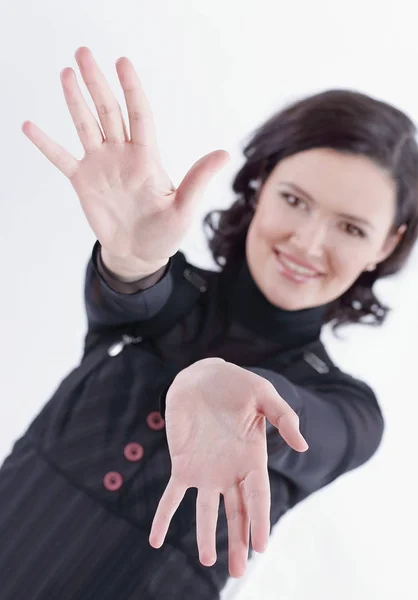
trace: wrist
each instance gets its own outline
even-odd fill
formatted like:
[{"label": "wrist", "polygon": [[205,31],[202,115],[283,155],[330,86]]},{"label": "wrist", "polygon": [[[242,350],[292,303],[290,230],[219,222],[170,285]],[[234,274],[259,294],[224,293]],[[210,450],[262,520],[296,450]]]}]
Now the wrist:
[{"label": "wrist", "polygon": [[108,253],[106,249],[101,246],[99,248],[100,261],[108,276],[123,283],[131,283],[150,276],[159,271],[168,264],[169,259],[160,261],[153,263],[146,262],[135,258],[122,258],[116,257]]}]

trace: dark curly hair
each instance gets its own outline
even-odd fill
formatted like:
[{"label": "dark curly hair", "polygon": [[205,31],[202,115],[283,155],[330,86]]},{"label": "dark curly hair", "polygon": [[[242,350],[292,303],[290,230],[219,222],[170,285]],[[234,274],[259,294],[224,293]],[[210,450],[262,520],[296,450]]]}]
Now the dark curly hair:
[{"label": "dark curly hair", "polygon": [[232,187],[238,197],[227,210],[212,210],[204,217],[203,226],[209,226],[212,234],[208,243],[215,262],[225,270],[234,268],[245,257],[245,242],[248,229],[254,213],[255,195],[254,180],[259,180],[262,186],[279,161],[304,150],[322,147],[330,148],[347,153],[367,156],[390,173],[395,183],[397,191],[397,207],[392,229],[394,234],[402,224],[407,228],[396,248],[389,257],[377,265],[376,270],[363,272],[351,286],[327,307],[325,322],[334,321],[333,329],[345,323],[363,322],[374,325],[382,325],[390,308],[382,304],[372,289],[377,279],[393,275],[401,269],[410,255],[418,234],[418,146],[415,138],[416,128],[411,119],[397,108],[359,92],[347,90],[328,90],[295,102],[275,114],[256,130],[243,150],[246,161],[234,178]]}]

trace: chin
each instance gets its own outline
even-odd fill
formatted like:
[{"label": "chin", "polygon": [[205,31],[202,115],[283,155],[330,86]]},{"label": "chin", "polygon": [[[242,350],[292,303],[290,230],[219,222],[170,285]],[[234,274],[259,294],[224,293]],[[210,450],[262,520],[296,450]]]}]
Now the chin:
[{"label": "chin", "polygon": [[304,309],[311,308],[319,304],[309,300],[305,297],[293,297],[289,294],[278,294],[276,290],[271,290],[265,291],[264,294],[268,301],[275,306],[283,310],[292,311],[302,310]]},{"label": "chin", "polygon": [[305,302],[292,302],[286,301],[280,302],[282,301],[278,300],[273,303],[273,304],[277,307],[283,310],[290,311],[297,311],[312,308],[318,304],[309,303]]}]

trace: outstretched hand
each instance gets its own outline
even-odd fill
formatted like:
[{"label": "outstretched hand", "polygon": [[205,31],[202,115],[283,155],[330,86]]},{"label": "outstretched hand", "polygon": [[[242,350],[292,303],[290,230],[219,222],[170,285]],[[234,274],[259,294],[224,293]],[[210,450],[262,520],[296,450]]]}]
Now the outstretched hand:
[{"label": "outstretched hand", "polygon": [[163,166],[158,147],[155,127],[151,109],[131,61],[124,56],[116,62],[117,74],[124,94],[129,120],[129,131],[125,123],[120,105],[89,49],[81,46],[76,52],[75,56],[81,75],[96,108],[98,120],[89,107],[78,83],[76,74],[72,68],[64,68],[61,73],[61,82],[67,106],[85,152],[84,158],[78,160],[30,121],[25,121],[21,129],[33,143],[71,182],[77,194],[88,222],[110,261],[123,260],[139,273],[157,271],[177,252],[190,225],[197,205],[210,181],[229,159],[227,151],[219,150],[207,154],[194,164],[176,190]]},{"label": "outstretched hand", "polygon": [[304,451],[309,447],[299,431],[299,418],[268,381],[258,375],[217,357],[198,361],[177,375],[166,395],[166,430],[172,465],[171,478],[157,508],[150,533],[150,544],[157,549],[163,544],[171,520],[189,487],[198,488],[196,512],[197,541],[201,563],[209,567],[216,562],[215,537],[219,506],[219,495],[223,493],[228,526],[229,554],[229,571],[232,576],[239,577],[245,572],[248,553],[250,528],[252,545],[255,551],[263,552],[267,546],[270,529],[270,489],[267,465],[267,450],[265,416],[274,425],[287,443],[296,451]]}]

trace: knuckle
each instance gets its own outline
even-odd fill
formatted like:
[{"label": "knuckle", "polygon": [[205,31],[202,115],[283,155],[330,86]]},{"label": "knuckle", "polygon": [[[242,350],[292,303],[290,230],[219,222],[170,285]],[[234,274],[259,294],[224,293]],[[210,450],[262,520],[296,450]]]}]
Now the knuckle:
[{"label": "knuckle", "polygon": [[247,495],[248,500],[262,500],[268,498],[269,494],[270,493],[268,488],[264,487],[260,487],[259,489],[253,490]]},{"label": "knuckle", "polygon": [[199,505],[200,511],[204,513],[208,513],[211,511],[211,507],[209,503],[200,503]]},{"label": "knuckle", "polygon": [[129,119],[134,122],[137,122],[141,120],[143,118],[140,111],[132,110],[128,111],[128,112]]},{"label": "knuckle", "polygon": [[76,129],[79,134],[83,134],[88,132],[89,128],[87,123],[86,121],[82,121],[78,123],[77,122]]},{"label": "knuckle", "polygon": [[261,377],[258,377],[256,384],[257,388],[256,389],[258,394],[263,395],[267,395],[272,393],[273,391],[277,393],[276,390],[271,382]]},{"label": "knuckle", "polygon": [[97,108],[99,116],[108,116],[115,112],[117,109],[118,111],[118,106],[114,105],[103,104],[99,104]]},{"label": "knuckle", "polygon": [[244,513],[242,509],[233,509],[229,511],[227,518],[230,521],[234,521],[238,519],[243,516]]},{"label": "knuckle", "polygon": [[52,162],[55,163],[62,163],[62,152],[58,150],[54,150],[56,151],[52,151],[50,157]]}]

